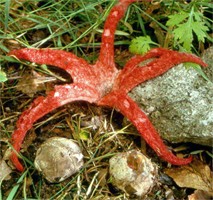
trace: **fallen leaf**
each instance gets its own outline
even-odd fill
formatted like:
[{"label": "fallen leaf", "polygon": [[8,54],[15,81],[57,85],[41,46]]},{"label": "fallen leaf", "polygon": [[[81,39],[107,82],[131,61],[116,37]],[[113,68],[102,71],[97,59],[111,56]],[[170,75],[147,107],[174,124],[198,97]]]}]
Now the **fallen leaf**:
[{"label": "fallen leaf", "polygon": [[45,84],[43,83],[47,82],[47,77],[43,77],[36,72],[34,71],[30,72],[32,73],[27,73],[22,76],[22,79],[20,79],[17,85],[17,90],[18,90],[31,97],[33,97],[35,93],[37,93],[39,91],[45,90]]},{"label": "fallen leaf", "polygon": [[4,180],[9,180],[11,177],[9,175],[12,171],[10,167],[8,166],[4,160],[0,160],[0,183]]},{"label": "fallen leaf", "polygon": [[200,190],[196,190],[194,193],[188,196],[188,200],[211,200],[211,195],[205,191]]},{"label": "fallen leaf", "polygon": [[104,169],[100,169],[98,176],[98,178],[100,186],[106,186],[107,182],[107,178],[108,170],[107,168],[102,168]]},{"label": "fallen leaf", "polygon": [[201,190],[205,191],[213,195],[213,175],[208,165],[206,165],[200,161],[196,160],[195,160],[189,165],[182,166],[178,168],[165,169],[165,173],[168,175],[173,178],[177,185],[180,187],[195,188],[193,189]]}]

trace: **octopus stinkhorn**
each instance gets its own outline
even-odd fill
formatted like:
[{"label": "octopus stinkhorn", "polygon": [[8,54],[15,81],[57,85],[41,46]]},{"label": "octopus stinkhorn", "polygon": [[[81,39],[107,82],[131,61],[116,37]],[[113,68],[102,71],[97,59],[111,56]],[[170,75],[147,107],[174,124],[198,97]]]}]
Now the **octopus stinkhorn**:
[{"label": "octopus stinkhorn", "polygon": [[[203,66],[207,65],[198,57],[190,54],[178,52],[161,48],[157,48],[150,50],[146,55],[135,55],[127,62],[122,70],[117,70],[114,60],[114,36],[118,22],[124,15],[129,5],[138,0],[119,0],[117,4],[111,9],[110,13],[105,22],[100,51],[100,54],[95,64],[91,65],[84,60],[71,53],[60,50],[55,50],[47,48],[41,49],[33,49],[27,48],[11,51],[8,55],[40,64],[45,64],[55,66],[64,70],[72,77],[73,83],[57,86],[45,97],[38,97],[27,110],[23,112],[17,122],[17,127],[12,136],[13,151],[10,158],[15,167],[22,172],[24,168],[18,159],[18,152],[20,151],[21,145],[27,132],[33,125],[33,123],[43,116],[55,109],[68,103],[76,101],[86,101],[101,106],[105,106],[114,108],[120,112],[132,122],[144,139],[157,154],[162,159],[174,165],[182,165],[190,163],[193,157],[183,158],[178,158],[170,151],[164,143],[144,112],[139,107],[128,95],[129,91],[139,84],[145,81],[161,75],[174,66],[180,63],[187,62],[193,62]],[[149,61],[145,66],[140,66],[140,62]]]}]

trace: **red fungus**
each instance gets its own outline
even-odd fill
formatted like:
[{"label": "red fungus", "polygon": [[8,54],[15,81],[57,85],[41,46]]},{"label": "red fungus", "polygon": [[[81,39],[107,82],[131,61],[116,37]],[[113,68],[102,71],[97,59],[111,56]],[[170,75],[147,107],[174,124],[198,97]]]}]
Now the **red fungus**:
[{"label": "red fungus", "polygon": [[[58,67],[69,73],[73,80],[73,84],[68,84],[61,86],[55,86],[55,89],[45,97],[38,97],[28,109],[24,111],[17,122],[17,128],[12,135],[12,142],[14,149],[11,155],[11,160],[16,168],[20,171],[24,169],[17,156],[27,131],[32,127],[34,122],[51,111],[61,106],[71,102],[82,100],[102,106],[106,106],[114,108],[118,110],[132,122],[145,140],[161,158],[170,163],[176,165],[182,165],[190,163],[193,157],[185,158],[178,158],[167,148],[151,123],[143,111],[138,106],[128,95],[129,91],[139,84],[147,80],[151,79],[164,73],[175,65],[185,62],[193,62],[205,66],[207,65],[199,58],[190,54],[182,53],[160,48],[153,49],[143,56],[137,55],[130,59],[126,64],[123,69],[119,71],[115,66],[114,57],[114,36],[117,25],[119,21],[124,15],[126,10],[131,3],[136,2],[136,0],[120,0],[112,9],[105,23],[99,58],[94,65],[90,65],[84,60],[71,53],[59,50],[45,49],[23,49],[10,51],[9,55],[40,64],[45,64]],[[149,59],[153,59],[144,66],[140,67],[139,64]]]}]

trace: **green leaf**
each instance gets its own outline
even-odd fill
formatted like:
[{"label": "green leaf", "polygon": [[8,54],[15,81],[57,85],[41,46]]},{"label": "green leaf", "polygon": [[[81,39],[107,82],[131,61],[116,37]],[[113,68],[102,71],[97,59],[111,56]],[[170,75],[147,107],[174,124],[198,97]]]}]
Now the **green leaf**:
[{"label": "green leaf", "polygon": [[0,70],[0,82],[4,82],[8,80],[7,77],[6,73]]},{"label": "green leaf", "polygon": [[129,45],[129,50],[131,53],[138,54],[143,54],[147,52],[149,50],[150,50],[151,47],[150,46],[151,44],[156,45],[158,45],[154,42],[153,42],[149,36],[139,36],[141,37],[137,37],[132,40],[130,46]]},{"label": "green leaf", "polygon": [[193,14],[195,21],[202,22],[203,14],[202,14],[199,12],[193,12]]},{"label": "green leaf", "polygon": [[173,31],[174,35],[174,39],[178,41],[180,42],[178,43],[182,43],[184,48],[188,51],[192,50],[191,49],[191,46],[193,38],[192,30],[190,24],[188,23],[183,23],[185,24],[181,24]]},{"label": "green leaf", "polygon": [[178,43],[181,44],[186,51],[191,51],[192,45],[193,39],[194,41],[193,32],[197,37],[198,42],[205,42],[205,38],[209,37],[208,36],[207,32],[209,29],[207,25],[202,21],[204,17],[202,13],[198,11],[194,11],[196,10],[193,6],[190,11],[188,13],[186,12],[181,12],[177,14],[170,15],[166,25],[169,26],[173,27],[174,40]]},{"label": "green leaf", "polygon": [[81,140],[85,140],[85,141],[89,139],[90,133],[88,131],[82,130],[79,134],[79,136]]},{"label": "green leaf", "polygon": [[169,18],[169,19],[166,24],[168,26],[172,26],[172,27],[177,25],[179,24],[187,18],[189,17],[189,13],[181,12],[180,13],[168,16]]},{"label": "green leaf", "polygon": [[198,41],[200,41],[204,42],[204,41],[207,36],[206,31],[207,31],[209,30],[207,26],[205,26],[203,22],[193,22],[192,24],[192,28],[198,39]]}]

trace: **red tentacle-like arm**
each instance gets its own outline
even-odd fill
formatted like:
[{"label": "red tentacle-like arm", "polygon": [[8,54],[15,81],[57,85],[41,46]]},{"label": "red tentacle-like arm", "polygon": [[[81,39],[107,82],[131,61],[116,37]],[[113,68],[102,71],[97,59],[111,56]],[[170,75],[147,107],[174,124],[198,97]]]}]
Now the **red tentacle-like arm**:
[{"label": "red tentacle-like arm", "polygon": [[[194,55],[174,51],[161,48],[155,48],[157,49],[153,49],[143,56],[138,55],[129,60],[126,64],[124,68],[120,73],[116,81],[117,81],[114,87],[115,89],[124,90],[125,93],[130,91],[131,90],[139,84],[148,80],[156,77],[163,74],[171,68],[181,63],[188,62],[196,63],[204,67],[208,66],[198,57]],[[146,61],[147,59],[151,59],[151,58],[155,59],[140,67],[140,63]]]},{"label": "red tentacle-like arm", "polygon": [[91,81],[93,86],[95,78],[95,76],[93,70],[89,64],[84,60],[71,53],[64,51],[60,50],[46,49],[33,49],[23,48],[25,49],[14,50],[8,53],[11,55],[18,57],[17,58],[40,64],[45,64],[49,65],[56,66],[66,71],[70,74],[73,80],[73,82],[85,83],[85,77],[91,77],[91,80],[87,80],[89,85]]},{"label": "red tentacle-like arm", "polygon": [[111,93],[103,98],[98,104],[103,105],[115,108],[130,120],[140,133],[141,135],[144,139],[157,154],[160,157],[164,160],[175,165],[184,165],[189,163],[192,161],[192,157],[186,158],[179,158],[175,156],[172,152],[168,150],[167,146],[165,145],[157,132],[145,114],[132,99],[128,96],[124,94],[119,92],[114,92],[116,93]]},{"label": "red tentacle-like arm", "polygon": [[12,136],[12,141],[13,147],[15,151],[13,151],[11,156],[11,160],[15,166],[19,171],[23,171],[23,167],[19,161],[17,155],[18,152],[20,151],[21,145],[28,130],[32,128],[34,122],[35,122],[42,117],[48,113],[61,106],[71,102],[78,101],[87,101],[91,103],[95,102],[100,98],[95,89],[91,88],[85,84],[81,84],[77,83],[78,84],[73,84],[60,86],[56,86],[54,91],[50,92],[48,96],[46,98],[44,97],[38,97],[28,109],[22,113],[22,114],[17,122],[17,127]]},{"label": "red tentacle-like arm", "polygon": [[102,40],[99,58],[97,62],[101,62],[104,66],[104,68],[105,72],[109,72],[108,73],[115,70],[114,55],[114,37],[117,25],[121,18],[124,16],[125,12],[129,5],[130,4],[136,1],[137,0],[120,0],[117,5],[114,6],[111,10],[109,15],[108,16],[104,26],[104,30],[102,36]]}]

